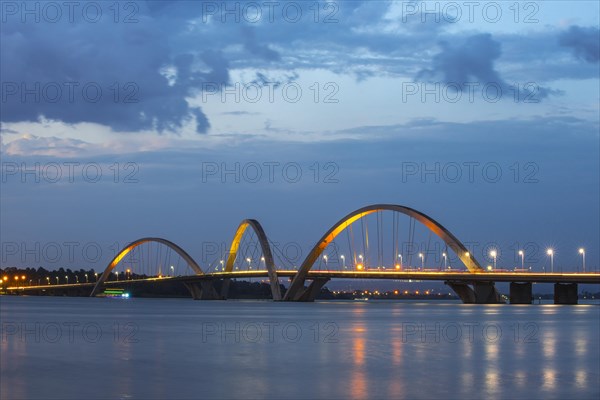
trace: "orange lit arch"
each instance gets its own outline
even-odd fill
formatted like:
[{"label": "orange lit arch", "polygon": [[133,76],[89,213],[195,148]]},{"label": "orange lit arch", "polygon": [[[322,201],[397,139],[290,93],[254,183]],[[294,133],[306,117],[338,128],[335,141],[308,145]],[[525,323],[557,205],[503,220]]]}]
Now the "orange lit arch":
[{"label": "orange lit arch", "polygon": [[174,243],[168,240],[160,238],[142,238],[130,243],[126,246],[113,258],[97,282],[90,296],[95,296],[100,289],[102,285],[108,278],[111,272],[122,259],[133,249],[138,246],[148,242],[154,242],[163,244],[172,249],[183,258],[196,274],[203,275],[204,273],[200,267],[191,256],[180,247]]},{"label": "orange lit arch", "polygon": [[432,218],[423,213],[411,208],[399,205],[387,204],[377,204],[364,207],[354,211],[349,214],[336,223],[333,227],[328,230],[312,249],[300,267],[284,297],[284,300],[296,300],[302,291],[306,277],[315,262],[320,256],[327,246],[343,231],[354,222],[370,214],[380,211],[395,211],[409,216],[414,218],[425,226],[439,237],[454,251],[470,272],[480,272],[484,271],[477,261],[469,254],[467,249],[453,234]]},{"label": "orange lit arch", "polygon": [[232,272],[237,255],[240,243],[244,233],[248,227],[251,227],[256,234],[261,247],[271,287],[273,298],[275,300],[281,300],[281,293],[277,273],[272,254],[267,237],[262,227],[258,221],[253,219],[245,219],[240,223],[232,241],[227,262],[225,266],[225,272]]}]

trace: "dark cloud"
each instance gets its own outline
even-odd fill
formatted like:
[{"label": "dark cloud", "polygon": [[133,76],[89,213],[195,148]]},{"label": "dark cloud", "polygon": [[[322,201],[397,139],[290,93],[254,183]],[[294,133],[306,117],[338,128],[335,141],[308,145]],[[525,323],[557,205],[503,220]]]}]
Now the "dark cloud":
[{"label": "dark cloud", "polygon": [[456,90],[468,90],[473,84],[488,85],[493,85],[504,93],[511,93],[518,89],[520,99],[539,100],[545,98],[552,94],[557,95],[562,92],[537,85],[527,85],[521,84],[517,86],[509,84],[504,80],[496,70],[494,64],[502,55],[501,43],[493,39],[491,34],[477,34],[465,38],[459,42],[450,43],[446,41],[440,42],[441,52],[434,56],[431,63],[431,68],[420,71],[417,75],[417,80],[438,80]]},{"label": "dark cloud", "polygon": [[559,36],[559,42],[561,46],[571,48],[574,54],[579,58],[591,63],[598,63],[600,59],[600,29],[593,27],[589,27],[571,26],[568,30]]},{"label": "dark cloud", "polygon": [[[199,108],[190,107],[186,100],[206,79],[226,81],[228,76],[228,65],[219,52],[206,51],[198,56],[208,68],[200,72],[191,69],[195,56],[181,55],[168,43],[168,32],[151,18],[140,16],[137,24],[118,24],[106,19],[95,24],[85,22],[24,24],[12,20],[2,25],[1,45],[3,56],[1,72],[4,97],[2,101],[2,122],[35,121],[42,117],[68,123],[91,122],[106,125],[118,131],[159,130],[176,130],[189,121],[195,120],[198,132],[205,132],[208,127],[207,118]],[[177,77],[174,83],[169,81],[160,70],[171,65],[176,65]],[[10,57],[10,62],[4,62],[5,57]]]},{"label": "dark cloud", "polygon": [[260,57],[268,61],[279,61],[280,57],[279,53],[265,45],[258,43],[256,36],[256,32],[255,28],[251,27],[242,27],[242,34],[244,38],[244,45],[247,51]]},{"label": "dark cloud", "polygon": [[[456,25],[415,14],[395,21],[387,17],[392,1],[335,2],[335,8],[321,8],[315,23],[314,2],[294,2],[303,8],[301,20],[293,23],[282,18],[283,3],[276,7],[273,23],[265,14],[257,24],[231,18],[204,18],[202,2],[180,1],[149,1],[135,3],[140,7],[132,24],[115,23],[109,17],[96,24],[82,21],[58,23],[21,23],[19,18],[11,18],[1,26],[0,49],[3,61],[0,70],[3,84],[16,85],[17,95],[11,95],[3,86],[2,122],[37,121],[41,117],[72,123],[93,122],[108,126],[118,131],[177,130],[188,123],[195,122],[198,132],[206,132],[210,124],[201,108],[189,104],[187,99],[199,95],[205,82],[217,83],[221,89],[230,83],[230,71],[234,69],[256,70],[256,84],[271,78],[269,69],[286,70],[289,76],[297,77],[297,69],[320,69],[354,76],[358,80],[386,76],[397,77],[416,76],[420,79],[462,84],[467,82],[496,83],[503,89],[511,90],[506,82],[529,82],[546,79],[598,77],[592,65],[565,61],[555,56],[564,52],[564,45],[589,62],[598,62],[598,29],[574,27],[561,35],[559,44],[554,31],[525,36],[513,35],[466,34],[459,31],[450,32],[445,28]],[[62,85],[63,97],[57,102],[31,100],[31,96],[21,96],[21,83],[30,89],[37,83]],[[104,92],[97,102],[81,99],[82,85],[97,84]],[[76,101],[68,101],[66,84],[79,84]],[[540,99],[557,92],[537,84]],[[209,2],[223,9],[234,9],[237,2]],[[439,44],[442,50],[431,59],[431,51]],[[500,59],[504,65],[501,71],[497,66]]]}]

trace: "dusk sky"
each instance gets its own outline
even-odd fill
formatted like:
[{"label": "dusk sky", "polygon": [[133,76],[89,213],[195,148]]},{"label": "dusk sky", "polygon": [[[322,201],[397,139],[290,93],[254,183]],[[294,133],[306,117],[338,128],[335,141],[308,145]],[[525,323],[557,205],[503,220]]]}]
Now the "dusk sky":
[{"label": "dusk sky", "polygon": [[[578,248],[585,247],[587,267],[598,269],[600,234],[600,70],[599,2],[592,1],[482,2],[403,2],[399,1],[255,2],[146,1],[128,2],[77,2],[71,10],[61,2],[49,3],[1,1],[1,215],[2,267],[31,266],[104,269],[118,247],[141,237],[160,236],[179,244],[201,263],[203,242],[228,243],[242,218],[259,219],[271,240],[281,243],[296,242],[306,253],[327,229],[346,214],[367,204],[388,203],[410,206],[438,220],[464,242],[473,244],[473,254],[484,263],[487,243],[498,245],[503,266],[514,267],[516,250],[525,246],[538,254],[527,262],[537,268],[547,264],[546,247],[555,249],[555,264],[573,270],[582,263]],[[81,255],[81,247],[96,242],[103,254],[92,262]],[[57,242],[64,254],[54,261],[41,250]],[[69,259],[67,243],[78,243],[74,260]]]}]

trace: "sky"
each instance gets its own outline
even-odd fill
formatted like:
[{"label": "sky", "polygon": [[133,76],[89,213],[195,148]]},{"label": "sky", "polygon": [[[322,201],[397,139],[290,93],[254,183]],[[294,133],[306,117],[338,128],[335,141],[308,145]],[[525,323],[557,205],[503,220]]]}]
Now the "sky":
[{"label": "sky", "polygon": [[55,2],[0,2],[1,140],[1,218],[2,266],[41,266],[48,268],[89,266],[101,271],[123,244],[148,235],[166,238],[178,244],[200,261],[207,243],[228,243],[242,218],[259,219],[271,241],[299,244],[304,253],[341,217],[365,205],[383,203],[406,205],[432,216],[464,242],[472,244],[475,256],[485,260],[489,242],[500,249],[505,267],[512,266],[517,249],[532,248],[528,263],[539,269],[548,264],[545,248],[555,248],[555,263],[573,271],[582,264],[578,249],[584,247],[587,267],[599,269],[600,195],[600,56],[599,5],[596,1],[452,2],[354,1],[225,2],[221,1]]}]

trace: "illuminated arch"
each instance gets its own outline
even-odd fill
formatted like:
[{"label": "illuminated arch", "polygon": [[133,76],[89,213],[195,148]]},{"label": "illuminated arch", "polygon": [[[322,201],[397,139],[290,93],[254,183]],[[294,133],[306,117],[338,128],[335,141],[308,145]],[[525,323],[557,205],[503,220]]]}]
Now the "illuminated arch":
[{"label": "illuminated arch", "polygon": [[354,222],[370,214],[380,211],[395,211],[409,216],[414,218],[425,226],[439,237],[454,251],[470,272],[479,272],[484,271],[477,261],[470,255],[466,247],[448,230],[432,218],[423,213],[411,208],[399,205],[387,204],[377,204],[364,207],[354,211],[349,214],[336,223],[333,227],[328,230],[313,248],[304,261],[298,271],[285,295],[284,300],[295,300],[299,295],[304,286],[304,282],[308,274],[314,263],[320,256],[327,246],[343,231]]},{"label": "illuminated arch", "polygon": [[196,274],[203,275],[204,273],[200,267],[191,256],[180,247],[174,243],[168,240],[160,238],[142,238],[130,243],[121,250],[111,261],[97,282],[90,296],[95,296],[100,289],[102,285],[108,278],[111,272],[122,259],[133,249],[138,246],[148,242],[154,242],[163,244],[172,249],[183,258]]},{"label": "illuminated arch", "polygon": [[261,247],[271,287],[273,298],[275,300],[281,300],[281,295],[279,283],[272,253],[264,230],[258,221],[253,219],[245,219],[240,223],[232,241],[227,262],[225,266],[225,272],[232,272],[237,255],[240,243],[244,233],[248,227],[251,227],[257,236],[259,243]]}]

